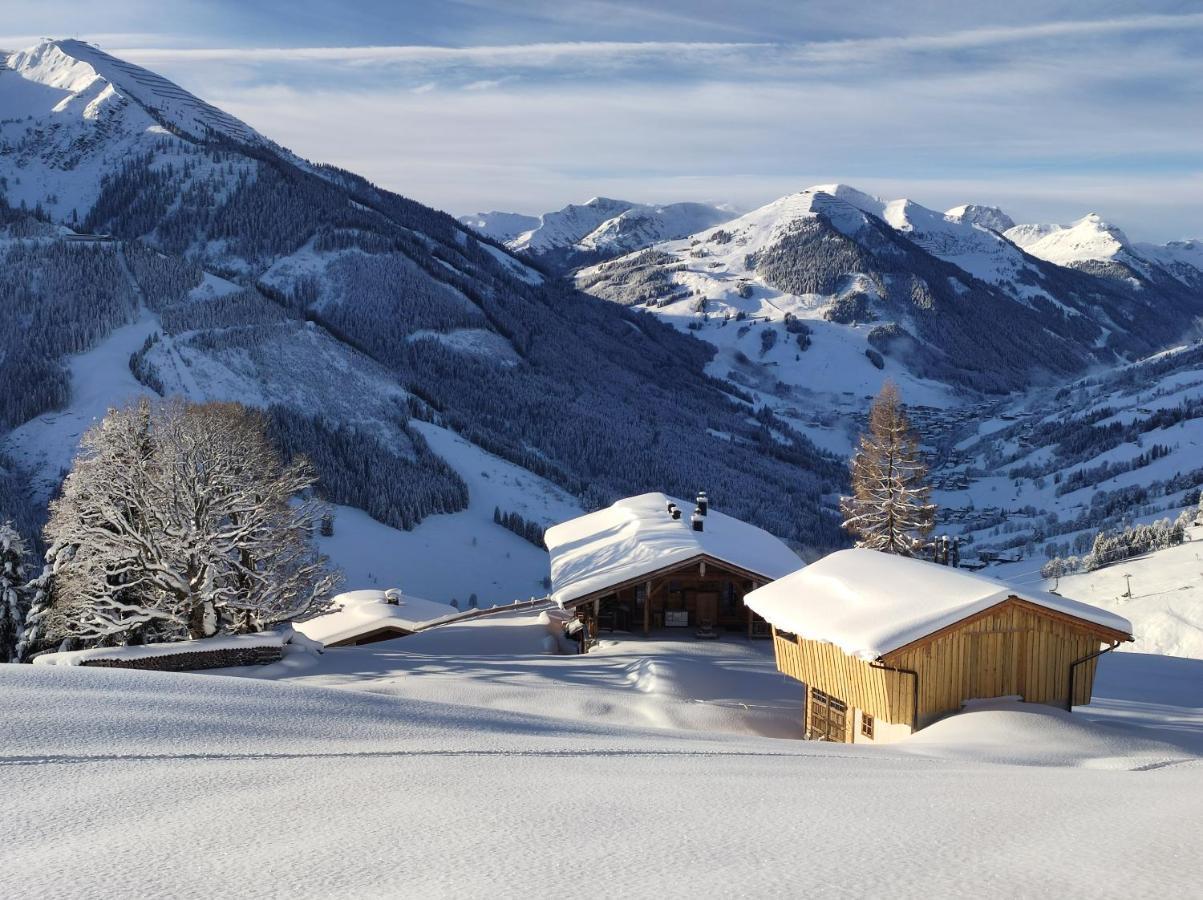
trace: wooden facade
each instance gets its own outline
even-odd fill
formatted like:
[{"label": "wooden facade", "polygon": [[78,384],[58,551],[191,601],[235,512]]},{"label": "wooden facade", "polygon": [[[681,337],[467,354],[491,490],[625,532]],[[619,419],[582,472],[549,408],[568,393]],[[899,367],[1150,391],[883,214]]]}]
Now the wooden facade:
[{"label": "wooden facade", "polygon": [[590,635],[618,631],[647,634],[653,630],[676,629],[692,635],[699,628],[708,627],[719,633],[738,633],[753,637],[771,637],[768,624],[744,605],[745,595],[770,580],[708,556],[699,556],[678,564],[567,602],[565,608],[574,610],[588,623]]},{"label": "wooden facade", "polygon": [[[1027,702],[1067,707],[1090,702],[1098,655],[1130,639],[1130,635],[1013,597],[871,661],[850,656],[831,644],[805,639],[774,629],[774,643],[778,669],[818,692],[820,705],[829,705],[832,698],[856,710],[875,721],[917,729],[958,710],[969,700],[1017,695]],[[844,741],[856,741],[861,735],[852,728],[853,714],[848,713]],[[808,697],[807,708],[808,731],[814,702]],[[818,721],[829,722],[828,711],[822,710]]]}]

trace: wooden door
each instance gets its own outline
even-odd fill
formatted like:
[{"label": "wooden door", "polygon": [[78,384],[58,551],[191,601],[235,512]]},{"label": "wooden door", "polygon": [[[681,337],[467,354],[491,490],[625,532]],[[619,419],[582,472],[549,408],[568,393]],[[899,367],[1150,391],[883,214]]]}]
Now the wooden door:
[{"label": "wooden door", "polygon": [[847,742],[847,705],[837,698],[812,688],[809,692],[809,737],[812,739],[842,742]]},{"label": "wooden door", "polygon": [[717,624],[719,594],[711,592],[699,592],[696,596],[696,621],[699,626],[713,626]]}]

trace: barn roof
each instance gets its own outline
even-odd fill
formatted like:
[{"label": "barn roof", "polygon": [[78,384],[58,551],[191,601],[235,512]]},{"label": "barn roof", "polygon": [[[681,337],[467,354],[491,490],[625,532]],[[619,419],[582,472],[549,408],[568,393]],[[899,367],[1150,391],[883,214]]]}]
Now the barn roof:
[{"label": "barn roof", "polygon": [[385,629],[394,628],[400,631],[411,632],[428,624],[458,615],[459,611],[445,604],[401,594],[397,604],[389,603],[385,590],[367,589],[347,592],[332,598],[332,611],[307,621],[295,623],[295,627],[307,637],[332,645]]},{"label": "barn roof", "polygon": [[[779,539],[761,529],[715,510],[711,504],[702,532],[693,531],[689,519],[695,505],[657,491],[621,500],[609,507],[557,525],[547,530],[544,538],[551,557],[552,599],[561,605],[705,556],[769,580],[779,578],[803,566],[802,560]],[[682,510],[682,518],[673,521],[666,509],[671,500]]]},{"label": "barn roof", "polygon": [[802,570],[750,593],[744,602],[778,629],[795,633],[802,638],[834,644],[848,654],[871,661],[1013,597],[1075,619],[1130,636],[1133,628],[1128,620],[1105,610],[1040,590],[1022,588],[946,566],[865,549],[837,551]]}]

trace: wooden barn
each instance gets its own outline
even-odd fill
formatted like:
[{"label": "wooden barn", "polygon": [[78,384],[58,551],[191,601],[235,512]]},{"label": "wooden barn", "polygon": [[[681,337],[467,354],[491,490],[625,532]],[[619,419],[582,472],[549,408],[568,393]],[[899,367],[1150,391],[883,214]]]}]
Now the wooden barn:
[{"label": "wooden barn", "polygon": [[729,634],[770,637],[768,625],[744,605],[745,594],[803,566],[801,559],[779,539],[761,529],[715,510],[703,493],[691,504],[657,492],[621,500],[608,508],[553,526],[544,535],[551,562],[552,599],[564,609],[577,610],[591,638],[599,632],[649,633],[662,630],[667,634],[707,637]]},{"label": "wooden barn", "polygon": [[1029,702],[1070,708],[1090,701],[1099,656],[1132,639],[1130,622],[1110,612],[1054,594],[1017,588],[957,569],[868,550],[844,550],[748,595],[747,604],[771,623],[778,670],[804,683],[804,727],[807,737],[844,742],[887,741],[902,737],[962,708],[969,700],[1015,696]]}]

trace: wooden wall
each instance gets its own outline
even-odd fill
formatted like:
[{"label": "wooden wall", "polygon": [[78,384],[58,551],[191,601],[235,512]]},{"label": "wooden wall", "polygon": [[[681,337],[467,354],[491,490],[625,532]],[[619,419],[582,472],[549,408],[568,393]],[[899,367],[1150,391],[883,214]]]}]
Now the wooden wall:
[{"label": "wooden wall", "polygon": [[[1090,632],[1070,620],[1044,614],[1026,604],[1009,601],[994,608],[989,614],[970,620],[931,639],[886,655],[882,660],[888,664],[917,671],[919,675],[919,719],[922,724],[943,713],[957,710],[965,700],[1018,694],[1027,702],[1066,706],[1069,672],[1072,662],[1105,646],[1098,633]],[[1077,667],[1073,704],[1089,703],[1098,658]]]},{"label": "wooden wall", "polygon": [[889,722],[911,725],[913,697],[910,675],[872,667],[869,662],[847,655],[832,644],[802,639],[774,629],[774,641],[778,670],[845,702],[849,705]]},{"label": "wooden wall", "polygon": [[[773,629],[778,670],[887,722],[922,727],[942,715],[959,710],[966,700],[1016,695],[1029,702],[1066,706],[1070,665],[1076,660],[1099,650],[1118,636],[1090,630],[1086,624],[1013,598],[984,613],[882,657],[878,664],[917,672],[917,722],[913,713],[915,677],[905,673],[881,669],[847,654],[831,644],[803,639]],[[1098,657],[1076,667],[1073,702],[1074,706],[1090,702]]]}]

